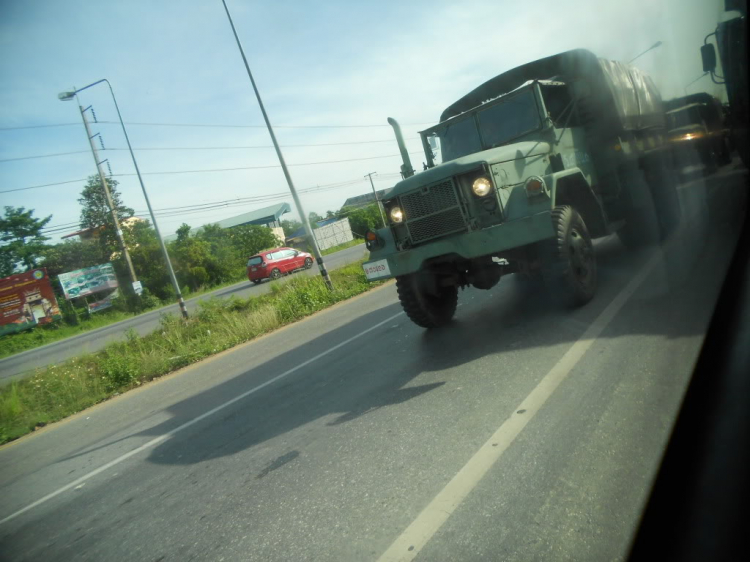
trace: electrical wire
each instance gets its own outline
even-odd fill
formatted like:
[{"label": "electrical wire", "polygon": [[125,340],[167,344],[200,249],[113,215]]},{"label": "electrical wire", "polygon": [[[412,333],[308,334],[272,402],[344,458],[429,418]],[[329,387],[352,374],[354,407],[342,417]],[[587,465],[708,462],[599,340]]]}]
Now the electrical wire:
[{"label": "electrical wire", "polygon": [[[135,152],[146,151],[172,151],[213,150],[234,150],[257,149],[272,149],[274,145],[252,145],[250,146],[229,146],[207,147],[149,147],[133,148]],[[281,145],[281,148],[297,148],[308,147],[341,146],[383,143],[390,143],[395,142],[391,139],[384,140],[358,141],[334,143],[322,143],[300,144]],[[10,158],[0,159],[0,163],[25,160],[58,157],[79,154],[90,153],[86,150],[80,151],[66,152]],[[128,148],[120,147],[103,149],[103,151],[129,151]],[[419,137],[411,137],[404,140],[419,140]]]},{"label": "electrical wire", "polygon": [[[154,210],[155,217],[163,217],[180,216],[186,214],[192,214],[222,208],[228,208],[238,206],[247,206],[282,199],[289,197],[289,193],[285,191],[262,195],[209,202],[173,207],[166,207]],[[365,178],[359,178],[335,183],[300,189],[298,193],[305,195],[337,189],[366,182]],[[57,224],[41,229],[46,234],[50,234],[79,226],[80,222],[74,222]],[[143,209],[135,212],[134,216],[149,218],[149,213]],[[378,179],[387,179],[400,176],[400,174],[380,174]]]},{"label": "electrical wire", "polygon": [[[211,169],[188,170],[172,171],[148,172],[142,172],[141,175],[169,175],[193,173],[206,173],[230,171],[280,168],[280,165],[276,164],[274,165],[256,166],[231,168]],[[294,167],[316,165],[323,165],[350,162],[389,158],[400,157],[400,154],[393,154],[391,155],[386,155],[358,158],[329,161],[323,161],[291,164],[287,164],[287,167]],[[113,177],[118,177],[135,176],[135,173],[129,173],[125,174],[114,174]],[[413,152],[409,154],[422,154],[419,152]]]},{"label": "electrical wire", "polygon": [[[218,124],[182,123],[162,123],[140,122],[125,122],[124,125],[132,126],[186,127],[217,128],[248,128],[267,129],[266,125],[240,125]],[[387,124],[340,125],[274,125],[274,129],[338,129],[361,128],[377,128],[388,127],[391,125]],[[69,126],[80,125],[80,123],[60,123],[56,124],[48,124],[0,127],[0,131],[5,131]],[[433,125],[432,121],[423,123],[413,123],[401,124],[402,127],[413,126]],[[100,124],[115,125],[120,125],[120,121],[96,121]]]},{"label": "electrical wire", "polygon": [[[266,166],[259,166],[213,169],[191,170],[150,172],[142,172],[141,175],[172,175],[192,173],[206,173],[247,170],[280,168],[280,165],[268,165]],[[287,164],[287,167],[298,166],[321,165],[370,160],[397,157],[401,155],[384,155],[380,156],[330,161],[313,162],[293,164]],[[52,183],[0,191],[0,194],[14,192],[79,182],[88,181],[85,179],[80,179],[61,182]],[[135,172],[125,174],[113,174],[112,177],[123,177],[136,176]],[[412,155],[421,154],[421,152],[411,152]]]}]

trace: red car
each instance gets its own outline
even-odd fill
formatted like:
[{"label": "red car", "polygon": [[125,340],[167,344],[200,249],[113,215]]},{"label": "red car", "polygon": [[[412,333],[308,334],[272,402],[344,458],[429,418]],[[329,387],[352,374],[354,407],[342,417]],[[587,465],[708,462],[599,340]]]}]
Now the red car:
[{"label": "red car", "polygon": [[277,279],[283,275],[302,269],[309,269],[313,263],[313,257],[311,254],[290,248],[284,247],[274,249],[262,252],[254,256],[250,257],[247,263],[247,271],[248,279],[254,283],[259,285],[265,278]]}]

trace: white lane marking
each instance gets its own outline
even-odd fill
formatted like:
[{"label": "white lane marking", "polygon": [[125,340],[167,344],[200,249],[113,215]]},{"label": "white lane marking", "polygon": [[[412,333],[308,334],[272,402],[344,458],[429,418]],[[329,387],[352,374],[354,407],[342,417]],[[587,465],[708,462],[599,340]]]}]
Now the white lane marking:
[{"label": "white lane marking", "polygon": [[403,562],[413,560],[506,450],[564,380],[640,285],[662,259],[662,252],[656,252],[642,269],[610,303],[532,391],[513,411],[510,416],[480,448],[381,556],[377,562]]},{"label": "white lane marking", "polygon": [[143,451],[159,444],[178,433],[268,386],[361,337],[400,316],[405,313],[399,312],[363,331],[322,352],[292,368],[220,405],[158,437],[128,452],[34,502],[6,517],[0,521],[1,525],[71,489],[78,487],[91,478],[117,465],[131,457]]}]

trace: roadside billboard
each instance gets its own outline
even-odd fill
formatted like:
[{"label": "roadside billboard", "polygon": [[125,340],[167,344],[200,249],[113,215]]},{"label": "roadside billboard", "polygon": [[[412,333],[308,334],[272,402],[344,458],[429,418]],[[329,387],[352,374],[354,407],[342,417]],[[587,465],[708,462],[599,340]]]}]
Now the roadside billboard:
[{"label": "roadside billboard", "polygon": [[109,308],[113,305],[113,300],[119,296],[119,289],[116,289],[109,294],[105,296],[100,298],[100,300],[93,302],[88,302],[88,308],[89,312],[97,312]]},{"label": "roadside billboard", "polygon": [[68,300],[93,294],[98,292],[110,290],[118,288],[118,282],[111,262],[100,265],[81,269],[66,273],[60,274],[58,278],[62,287],[65,297]]},{"label": "roadside billboard", "polygon": [[45,269],[40,268],[23,273],[0,279],[0,335],[11,333],[31,328],[39,324],[50,323],[61,317],[60,311],[51,285]]}]

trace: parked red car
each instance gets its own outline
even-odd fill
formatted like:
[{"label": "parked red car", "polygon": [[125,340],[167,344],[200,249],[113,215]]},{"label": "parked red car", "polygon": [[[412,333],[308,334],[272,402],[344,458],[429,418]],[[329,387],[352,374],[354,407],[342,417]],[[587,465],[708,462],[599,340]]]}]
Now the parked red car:
[{"label": "parked red car", "polygon": [[247,263],[247,271],[248,279],[254,283],[259,285],[265,278],[277,279],[283,275],[302,269],[309,269],[313,263],[313,257],[311,254],[290,248],[284,247],[274,249],[262,252],[254,256],[250,257]]}]

